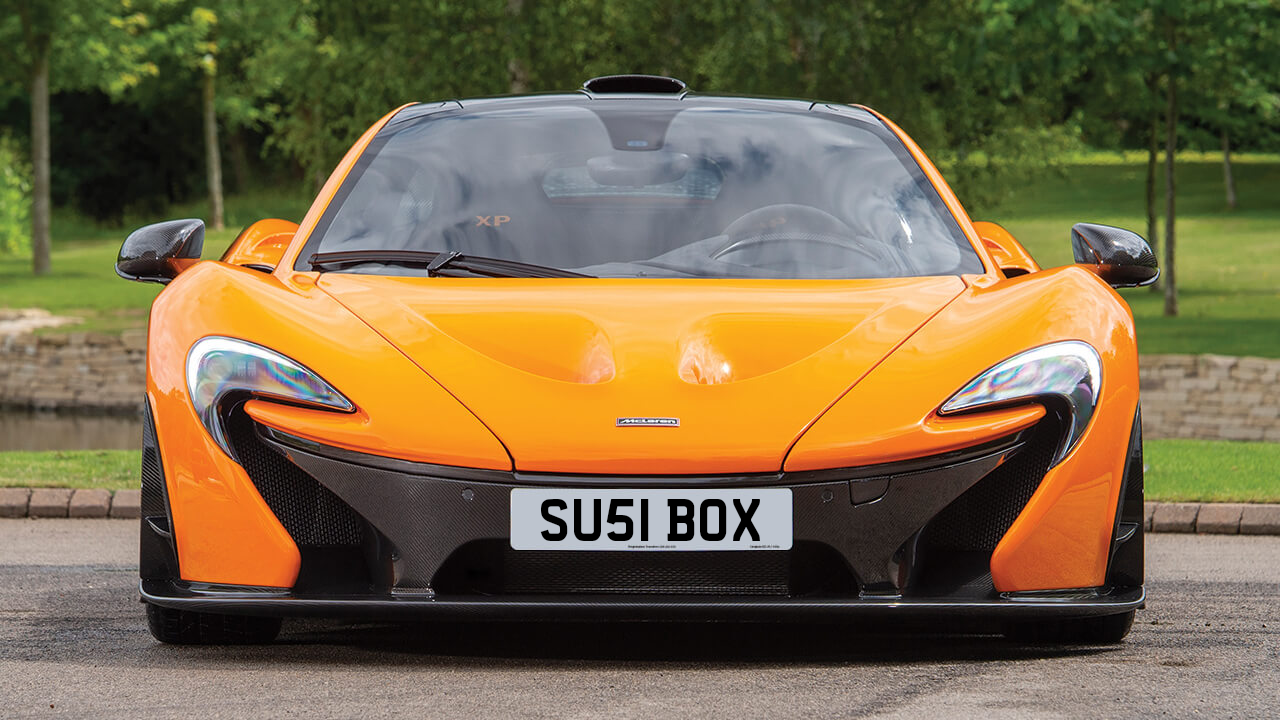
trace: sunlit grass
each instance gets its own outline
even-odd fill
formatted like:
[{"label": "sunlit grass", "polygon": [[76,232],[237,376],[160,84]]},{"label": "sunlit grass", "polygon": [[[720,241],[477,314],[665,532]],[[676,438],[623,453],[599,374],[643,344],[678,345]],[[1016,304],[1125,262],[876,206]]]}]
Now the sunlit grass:
[{"label": "sunlit grass", "polygon": [[1144,449],[1147,471],[1145,477],[1146,499],[1150,501],[1221,502],[1280,502],[1280,443],[1241,442],[1171,439],[1145,441]]},{"label": "sunlit grass", "polygon": [[[1144,353],[1209,353],[1280,357],[1280,204],[1275,193],[1280,184],[1280,161],[1264,161],[1249,155],[1235,166],[1239,205],[1236,210],[1225,209],[1221,161],[1182,159],[1178,172],[1177,263],[1180,315],[1176,318],[1163,317],[1163,297],[1145,288],[1121,291],[1135,313],[1140,349]],[[1072,224],[1083,221],[1119,225],[1146,234],[1144,195],[1145,166],[1139,161],[1123,164],[1095,161],[1107,154],[1097,153],[1089,164],[1073,165],[1064,176],[1047,178],[1022,190],[1000,209],[977,218],[998,221],[1020,240],[1045,268],[1072,262],[1069,231]],[[1162,221],[1159,241],[1163,242],[1164,226]]]},{"label": "sunlit grass", "polygon": [[48,487],[81,489],[98,488],[113,490],[139,487],[141,451],[127,450],[77,450],[73,451],[0,451],[0,487]]}]

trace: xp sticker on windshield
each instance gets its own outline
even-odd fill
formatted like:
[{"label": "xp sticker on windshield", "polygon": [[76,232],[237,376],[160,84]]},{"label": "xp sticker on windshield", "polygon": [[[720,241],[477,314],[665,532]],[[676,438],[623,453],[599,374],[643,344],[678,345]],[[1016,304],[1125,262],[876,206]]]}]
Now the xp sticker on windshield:
[{"label": "xp sticker on windshield", "polygon": [[494,215],[490,216],[476,216],[476,226],[482,226],[497,227],[511,221],[511,217],[506,215]]}]

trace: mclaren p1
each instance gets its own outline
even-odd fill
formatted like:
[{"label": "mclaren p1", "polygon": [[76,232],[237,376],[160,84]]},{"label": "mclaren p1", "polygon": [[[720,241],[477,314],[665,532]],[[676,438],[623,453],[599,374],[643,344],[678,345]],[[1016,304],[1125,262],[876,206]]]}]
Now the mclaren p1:
[{"label": "mclaren p1", "polygon": [[140,588],[153,636],[172,644],[270,641],[288,615],[439,619],[768,620],[909,616],[984,618],[1018,638],[1118,643],[1144,601],[1141,426],[1134,321],[1116,288],[1151,283],[1159,272],[1146,241],[1125,229],[1082,223],[1070,230],[1076,264],[1045,269],[1000,225],[972,221],[933,164],[897,125],[865,106],[696,94],[674,78],[611,75],[569,93],[408,104],[382,117],[350,148],[299,223],[269,219],[248,226],[217,261],[201,261],[204,224],[183,219],[140,228],[124,241],[115,270],[124,278],[165,284],[150,310],[143,450]]}]

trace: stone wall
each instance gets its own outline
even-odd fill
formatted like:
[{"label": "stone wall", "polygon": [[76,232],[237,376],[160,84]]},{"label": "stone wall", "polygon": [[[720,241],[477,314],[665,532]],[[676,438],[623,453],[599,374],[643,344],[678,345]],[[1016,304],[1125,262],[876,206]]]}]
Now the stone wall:
[{"label": "stone wall", "polygon": [[1191,438],[1280,442],[1280,360],[1259,358],[1210,355],[1149,355],[1140,357],[1140,377],[1144,438]]},{"label": "stone wall", "polygon": [[108,413],[140,413],[144,398],[146,330],[131,330],[117,336],[98,333],[62,333],[39,336],[21,335],[0,337],[0,406],[50,410]]},{"label": "stone wall", "polygon": [[[1206,355],[1146,355],[1139,359],[1145,438],[1172,437],[1280,442],[1280,360]],[[140,413],[145,383],[145,330],[132,330],[117,336],[94,333],[7,336],[0,339],[0,406],[88,412]]]}]

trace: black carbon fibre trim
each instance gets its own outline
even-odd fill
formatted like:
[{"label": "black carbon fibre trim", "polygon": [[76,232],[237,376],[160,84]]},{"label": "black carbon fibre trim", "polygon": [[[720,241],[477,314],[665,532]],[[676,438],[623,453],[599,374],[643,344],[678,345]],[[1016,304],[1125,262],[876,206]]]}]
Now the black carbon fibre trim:
[{"label": "black carbon fibre trim", "polygon": [[139,576],[145,579],[167,579],[180,577],[179,565],[173,533],[172,517],[168,503],[166,483],[151,405],[148,398],[144,402],[142,455],[140,473],[140,507]]},{"label": "black carbon fibre trim", "polygon": [[152,224],[134,230],[123,242],[115,265],[116,274],[127,280],[167,284],[183,269],[184,265],[193,263],[201,257],[205,231],[204,221],[196,219],[183,219]]},{"label": "black carbon fibre trim", "polygon": [[997,619],[1100,616],[1125,613],[1140,608],[1146,598],[1143,587],[1079,598],[997,598],[981,600],[911,599],[877,597],[826,599],[776,597],[731,599],[659,596],[643,597],[593,596],[493,597],[475,596],[448,598],[403,597],[387,595],[311,596],[301,595],[265,596],[261,593],[193,592],[178,584],[166,581],[141,581],[140,590],[143,600],[157,605],[194,611],[272,616],[353,617],[392,619],[589,620],[694,620],[761,621],[833,619],[873,616],[916,617],[983,617]]},{"label": "black carbon fibre trim", "polygon": [[168,512],[164,477],[150,403],[145,401],[142,434],[141,486],[140,509],[142,516],[167,516]]},{"label": "black carbon fibre trim", "polygon": [[1116,511],[1116,519],[1112,537],[1112,549],[1106,577],[1108,584],[1115,586],[1138,586],[1144,583],[1144,518],[1144,479],[1141,413],[1140,407],[1136,412],[1131,433],[1121,494]]},{"label": "black carbon fibre trim", "polygon": [[628,593],[665,595],[784,595],[790,592],[789,568],[791,551],[679,553],[646,553],[640,558],[633,552],[603,552],[593,553],[545,551],[518,551],[505,548],[502,557],[505,574],[502,590],[504,594],[559,593]]},{"label": "black carbon fibre trim", "polygon": [[1136,233],[1118,227],[1088,223],[1078,223],[1072,227],[1071,236],[1074,258],[1077,263],[1092,265],[1099,276],[1111,285],[1118,288],[1150,285],[1158,279],[1160,272],[1157,259],[1146,240]]},{"label": "black carbon fibre trim", "polygon": [[[507,483],[483,482],[408,474],[336,460],[264,439],[349,505],[392,543],[393,584],[396,589],[431,588],[436,574],[452,553],[470,541],[508,538],[510,492],[514,487],[529,486],[514,474]],[[783,477],[774,479],[772,486],[792,489],[794,542],[813,541],[831,546],[852,569],[864,593],[900,594],[909,578],[914,554],[902,551],[932,517],[1000,463],[1009,451],[997,450],[983,456],[932,470],[888,476],[889,487],[878,501],[854,505],[850,498],[849,479],[788,484]],[[636,480],[629,477],[595,478],[591,481],[602,486],[631,486]]]},{"label": "black carbon fibre trim", "polygon": [[818,593],[848,596],[858,591],[852,575],[840,555],[823,543],[799,542],[790,550],[750,552],[718,551],[688,552],[631,552],[513,551],[505,539],[469,542],[452,554],[434,578],[433,589],[442,596],[475,594],[498,595],[555,594],[688,595],[750,596],[755,595],[804,595]]}]

